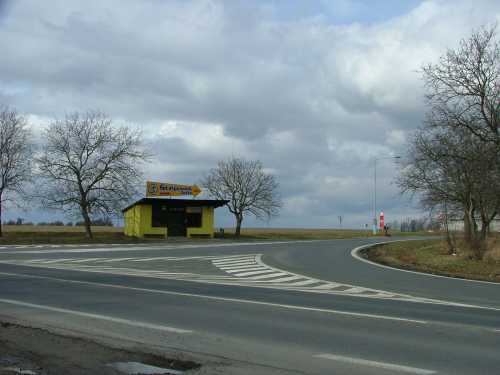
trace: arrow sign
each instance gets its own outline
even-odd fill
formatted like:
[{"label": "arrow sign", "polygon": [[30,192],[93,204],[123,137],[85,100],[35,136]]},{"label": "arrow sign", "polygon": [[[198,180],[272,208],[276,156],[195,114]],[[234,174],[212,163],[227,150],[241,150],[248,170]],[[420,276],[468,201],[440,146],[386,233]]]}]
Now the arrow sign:
[{"label": "arrow sign", "polygon": [[168,183],[164,183],[147,181],[146,192],[146,197],[171,196],[178,196],[191,195],[195,197],[203,191],[196,185],[185,185]]}]

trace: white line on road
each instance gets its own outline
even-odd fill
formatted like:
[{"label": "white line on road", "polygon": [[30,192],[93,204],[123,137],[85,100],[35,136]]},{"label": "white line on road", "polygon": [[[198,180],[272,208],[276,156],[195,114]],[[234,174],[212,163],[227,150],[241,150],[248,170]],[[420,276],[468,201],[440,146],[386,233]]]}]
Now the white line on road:
[{"label": "white line on road", "polygon": [[269,269],[265,269],[263,270],[258,271],[254,271],[239,273],[234,273],[234,276],[241,277],[249,276],[258,275],[266,273],[268,274],[276,271]]},{"label": "white line on road", "polygon": [[407,366],[390,363],[373,361],[357,358],[338,355],[332,354],[318,354],[313,357],[326,359],[341,362],[357,365],[367,366],[390,370],[413,374],[424,375],[428,375],[437,373],[435,372],[437,371],[425,369]]},{"label": "white line on road", "polygon": [[[261,280],[273,278],[280,276],[284,276],[289,274],[281,272],[280,272],[275,272],[271,274],[269,274],[258,276],[254,276],[249,278],[248,280],[252,281],[255,280]],[[269,280],[265,280],[266,282]]]},{"label": "white line on road", "polygon": [[224,269],[225,272],[230,273],[237,273],[239,272],[250,271],[265,270],[270,271],[266,268],[261,266],[256,265],[254,266],[247,267],[243,268],[238,268]]},{"label": "white line on road", "polygon": [[114,284],[100,283],[87,281],[69,280],[46,276],[37,276],[28,274],[0,272],[1,275],[13,276],[23,278],[27,278],[44,279],[62,282],[85,285],[90,285],[100,287],[139,291],[142,292],[162,294],[205,299],[210,300],[230,302],[273,307],[301,311],[310,311],[321,312],[330,314],[356,317],[394,321],[418,324],[427,324],[427,321],[383,315],[353,312],[329,309],[292,305],[243,299],[223,297],[205,295],[170,291],[132,287]]},{"label": "white line on road", "polygon": [[218,267],[218,268],[227,272],[242,270],[249,270],[253,269],[257,267],[261,269],[265,269],[266,268],[262,266],[257,264],[253,264],[251,265],[242,266],[234,267]]},{"label": "white line on road", "polygon": [[[252,246],[281,245],[285,244],[304,243],[324,242],[329,240],[297,240],[293,241],[278,241],[256,242],[234,243],[204,244],[182,245],[148,246],[139,246],[124,248],[126,247],[109,247],[80,249],[76,248],[71,249],[51,250],[41,249],[43,250],[22,251],[22,254],[57,253],[102,252],[111,252],[145,250],[157,250],[161,251],[168,250],[186,249],[187,248],[191,249],[231,247]],[[13,253],[21,253],[14,250],[1,251],[2,254]],[[85,246],[90,246],[92,245],[76,245],[80,247]],[[46,245],[52,247],[56,247],[56,245]],[[100,246],[102,245],[96,244],[95,246]],[[129,246],[131,244],[123,244]]]},{"label": "white line on road", "polygon": [[281,283],[296,280],[302,280],[305,278],[301,276],[289,276],[289,275],[286,277],[275,279],[268,280],[269,282],[274,283]]},{"label": "white line on road", "polygon": [[96,319],[114,322],[136,327],[145,328],[176,333],[182,334],[194,332],[192,330],[188,330],[142,322],[108,316],[97,314],[87,313],[79,311],[67,309],[44,305],[34,304],[15,300],[5,299],[0,299],[0,303],[3,303],[32,308],[75,315],[83,317]]}]

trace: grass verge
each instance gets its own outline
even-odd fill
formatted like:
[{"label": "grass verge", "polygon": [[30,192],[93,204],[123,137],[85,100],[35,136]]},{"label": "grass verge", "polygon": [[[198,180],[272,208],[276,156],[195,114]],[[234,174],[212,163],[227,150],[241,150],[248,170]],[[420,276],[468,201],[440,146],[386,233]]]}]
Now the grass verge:
[{"label": "grass verge", "polygon": [[[97,226],[92,228],[94,239],[86,239],[84,227],[78,226],[67,227],[63,226],[35,226],[27,225],[15,226],[3,225],[3,235],[0,239],[0,245],[24,244],[59,244],[128,243],[160,242],[164,240],[157,238],[139,238],[124,236],[122,227],[107,227]],[[243,228],[239,240],[312,240],[343,239],[365,237],[372,237],[372,232],[367,230],[331,229],[311,229],[289,228]],[[226,228],[223,236],[216,231],[216,238],[220,239],[235,240],[234,228]],[[412,236],[433,234],[426,232],[405,232],[391,231],[392,236]],[[383,232],[376,235],[383,238]]]},{"label": "grass verge", "polygon": [[482,261],[477,261],[472,258],[470,253],[464,250],[455,255],[448,255],[446,245],[443,240],[416,240],[418,241],[398,242],[375,246],[365,250],[362,254],[364,257],[375,262],[398,268],[412,270],[434,274],[460,278],[488,281],[500,282],[500,256],[498,256],[496,249],[491,250]]},{"label": "grass verge", "polygon": [[[241,239],[254,239],[277,240],[299,240],[344,239],[364,237],[373,237],[371,230],[332,229],[318,229],[296,228],[242,228],[241,233]],[[441,233],[418,232],[401,232],[391,230],[391,236],[413,236],[424,235],[428,236],[434,234],[439,234]],[[224,228],[224,238],[234,238],[234,228]],[[384,237],[383,233],[379,232],[378,237]],[[216,233],[216,237],[220,238],[221,237],[220,233]]]}]

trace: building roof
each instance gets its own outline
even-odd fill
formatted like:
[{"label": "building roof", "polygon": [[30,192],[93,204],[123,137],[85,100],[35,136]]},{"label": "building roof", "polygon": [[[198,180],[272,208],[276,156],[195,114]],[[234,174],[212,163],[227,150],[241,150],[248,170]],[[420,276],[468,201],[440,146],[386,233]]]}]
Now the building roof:
[{"label": "building roof", "polygon": [[143,198],[131,204],[122,210],[123,213],[136,205],[144,204],[145,205],[151,205],[160,203],[171,207],[213,207],[215,208],[223,206],[230,201],[225,200],[195,199],[183,199],[161,198]]}]

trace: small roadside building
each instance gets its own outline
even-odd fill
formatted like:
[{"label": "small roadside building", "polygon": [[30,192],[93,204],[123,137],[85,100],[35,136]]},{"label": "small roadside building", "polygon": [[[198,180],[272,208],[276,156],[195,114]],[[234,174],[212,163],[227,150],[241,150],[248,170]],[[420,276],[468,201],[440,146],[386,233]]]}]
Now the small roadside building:
[{"label": "small roadside building", "polygon": [[147,197],[139,200],[122,210],[124,217],[124,231],[126,236],[145,237],[171,237],[175,236],[194,237],[208,237],[213,238],[214,234],[214,212],[215,208],[220,207],[228,203],[228,201],[222,200],[175,199],[155,198]]}]

